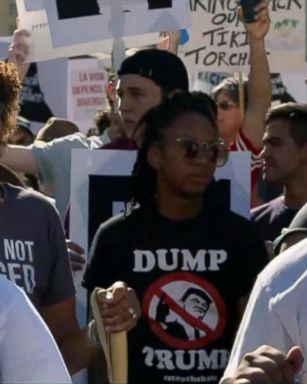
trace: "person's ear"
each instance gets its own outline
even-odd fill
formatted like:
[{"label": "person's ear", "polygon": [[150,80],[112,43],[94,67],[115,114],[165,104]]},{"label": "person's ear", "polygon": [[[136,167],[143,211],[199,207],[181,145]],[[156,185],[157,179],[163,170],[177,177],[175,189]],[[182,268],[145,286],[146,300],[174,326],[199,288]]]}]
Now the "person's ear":
[{"label": "person's ear", "polygon": [[147,155],[147,159],[149,166],[155,170],[156,170],[160,169],[162,160],[161,155],[161,149],[159,145],[157,144],[153,144],[148,150]]}]

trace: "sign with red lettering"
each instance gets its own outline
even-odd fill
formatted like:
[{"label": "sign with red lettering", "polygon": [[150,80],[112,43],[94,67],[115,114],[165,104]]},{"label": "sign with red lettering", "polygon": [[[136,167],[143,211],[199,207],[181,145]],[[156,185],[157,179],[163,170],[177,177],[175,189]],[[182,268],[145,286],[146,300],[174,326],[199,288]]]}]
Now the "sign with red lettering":
[{"label": "sign with red lettering", "polygon": [[69,118],[78,124],[82,129],[84,125],[85,130],[93,126],[94,119],[97,108],[104,108],[107,106],[106,95],[107,71],[100,66],[98,59],[90,59],[70,60],[68,70],[68,114]]}]

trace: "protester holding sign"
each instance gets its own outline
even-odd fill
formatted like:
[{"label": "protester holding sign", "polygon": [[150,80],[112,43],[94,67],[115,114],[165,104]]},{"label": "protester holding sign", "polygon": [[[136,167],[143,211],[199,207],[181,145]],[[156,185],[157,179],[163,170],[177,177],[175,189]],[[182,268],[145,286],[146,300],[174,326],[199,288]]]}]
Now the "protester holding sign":
[{"label": "protester holding sign", "polygon": [[[215,169],[227,162],[227,151],[223,142],[219,139],[216,121],[215,104],[209,97],[186,93],[179,93],[146,113],[139,123],[143,134],[133,173],[133,184],[132,209],[102,224],[95,236],[91,251],[91,257],[84,279],[84,285],[91,291],[97,286],[106,287],[118,280],[124,281],[136,290],[142,306],[142,316],[137,327],[129,333],[129,383],[177,383],[198,381],[201,376],[203,382],[218,383],[226,364],[238,321],[245,301],[256,275],[266,263],[266,254],[263,243],[257,236],[248,221],[224,208],[216,198],[216,186],[213,180]],[[111,324],[109,317],[112,308],[110,300],[110,308],[105,301],[101,314],[107,327]],[[240,279],[233,280],[234,273],[240,268]]]},{"label": "protester holding sign", "polygon": [[252,160],[251,168],[252,172],[252,190],[254,186],[261,166],[261,162],[259,155],[262,148],[262,138],[264,131],[264,123],[265,115],[271,103],[271,82],[264,40],[269,30],[270,24],[270,20],[268,10],[268,1],[261,1],[255,8],[256,21],[251,23],[244,23],[245,28],[248,35],[250,50],[250,71],[248,81],[240,80],[233,78],[226,78],[213,89],[213,94],[218,106],[218,125],[221,136],[230,146],[231,150],[247,150],[251,152]]}]

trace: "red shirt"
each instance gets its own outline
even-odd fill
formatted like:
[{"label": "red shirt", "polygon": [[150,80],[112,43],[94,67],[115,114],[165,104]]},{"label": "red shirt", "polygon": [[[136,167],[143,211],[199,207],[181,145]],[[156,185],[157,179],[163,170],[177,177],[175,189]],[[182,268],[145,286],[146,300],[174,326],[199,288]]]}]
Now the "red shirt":
[{"label": "red shirt", "polygon": [[230,144],[229,149],[232,151],[250,151],[251,155],[251,192],[253,191],[258,177],[259,175],[262,164],[262,160],[260,156],[261,149],[256,149],[252,144],[245,136],[241,130],[240,129],[239,133],[233,142]]}]

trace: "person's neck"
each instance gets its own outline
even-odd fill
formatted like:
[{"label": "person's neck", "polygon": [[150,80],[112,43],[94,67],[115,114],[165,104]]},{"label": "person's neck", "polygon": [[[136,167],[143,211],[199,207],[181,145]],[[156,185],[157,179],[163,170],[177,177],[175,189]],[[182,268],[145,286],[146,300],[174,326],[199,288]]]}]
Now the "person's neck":
[{"label": "person's neck", "polygon": [[194,199],[190,199],[178,196],[173,196],[170,198],[166,198],[158,194],[156,197],[156,201],[159,213],[163,216],[168,218],[172,220],[176,220],[181,221],[191,219],[197,216],[201,211],[203,207],[203,201],[202,197],[195,197]]},{"label": "person's neck", "polygon": [[284,189],[284,202],[287,207],[294,209],[298,209],[302,207],[307,201],[307,181],[306,179],[306,183],[302,182],[302,179],[300,182],[287,185]]}]

